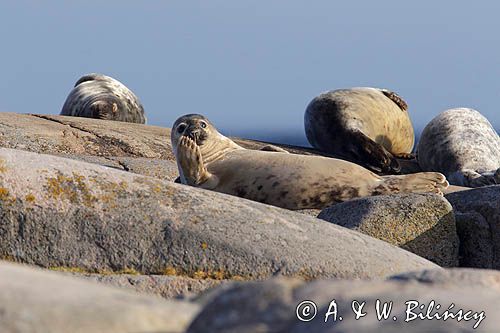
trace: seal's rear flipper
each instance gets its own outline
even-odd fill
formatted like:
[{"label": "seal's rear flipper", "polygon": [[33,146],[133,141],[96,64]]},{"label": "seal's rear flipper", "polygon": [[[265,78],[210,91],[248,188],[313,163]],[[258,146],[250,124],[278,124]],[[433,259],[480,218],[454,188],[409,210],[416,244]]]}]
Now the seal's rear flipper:
[{"label": "seal's rear flipper", "polygon": [[416,155],[411,153],[400,153],[396,154],[393,154],[395,158],[406,160],[411,160],[416,159]]},{"label": "seal's rear flipper", "polygon": [[449,175],[449,179],[452,184],[456,185],[469,187],[474,188],[493,185],[500,184],[500,169],[495,172],[491,172],[479,173],[473,170],[467,170],[469,169],[455,172]]},{"label": "seal's rear flipper", "polygon": [[434,193],[443,195],[442,191],[450,185],[443,174],[434,172],[421,172],[419,173],[404,175],[397,175],[383,176],[381,182],[375,185],[372,189],[371,195],[377,195],[399,193]]},{"label": "seal's rear flipper", "polygon": [[401,167],[396,158],[381,145],[377,143],[358,130],[354,130],[350,136],[350,141],[347,145],[346,153],[348,158],[352,158],[353,162],[360,164],[375,172],[389,174],[397,174],[401,171]]},{"label": "seal's rear flipper", "polygon": [[259,149],[262,151],[277,152],[286,153],[290,153],[284,149],[273,145],[269,144]]}]

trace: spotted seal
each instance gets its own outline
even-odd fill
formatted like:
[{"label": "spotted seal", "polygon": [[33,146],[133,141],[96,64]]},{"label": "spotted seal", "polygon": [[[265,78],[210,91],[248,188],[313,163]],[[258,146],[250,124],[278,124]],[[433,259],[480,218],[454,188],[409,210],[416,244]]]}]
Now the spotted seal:
[{"label": "spotted seal", "polygon": [[497,133],[488,120],[477,111],[469,108],[455,108],[444,111],[433,119],[424,129],[417,147],[417,159],[420,166],[424,171],[438,171],[446,175],[451,184],[469,187],[478,187],[487,185],[500,184],[500,139]]},{"label": "spotted seal", "polygon": [[399,96],[390,90],[366,87],[334,90],[323,93],[313,99],[306,108],[304,119],[305,130],[307,139],[312,146],[320,150],[362,165],[376,172],[389,174],[400,173],[401,167],[397,158],[408,159],[413,159],[412,151],[415,139],[413,127],[409,116],[407,103]]},{"label": "spotted seal", "polygon": [[145,124],[146,120],[143,107],[137,96],[122,83],[108,76],[100,74],[93,73],[82,76],[75,84],[68,96],[62,108],[61,115],[74,116],[129,122]]},{"label": "spotted seal", "polygon": [[171,142],[178,166],[181,182],[185,184],[241,197],[256,201],[289,209],[323,208],[332,204],[359,197],[395,193],[441,193],[449,185],[441,173],[420,173],[408,175],[398,175],[380,176],[356,164],[343,160],[319,156],[293,154],[276,151],[261,151],[245,149],[221,134],[217,130],[203,115],[190,114],[178,118],[173,125],[171,133]]}]

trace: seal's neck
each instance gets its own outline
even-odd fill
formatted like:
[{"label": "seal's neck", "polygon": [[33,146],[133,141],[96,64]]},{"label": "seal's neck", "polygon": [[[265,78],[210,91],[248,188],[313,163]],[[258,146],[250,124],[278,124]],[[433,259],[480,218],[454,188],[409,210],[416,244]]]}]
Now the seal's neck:
[{"label": "seal's neck", "polygon": [[245,149],[234,142],[228,138],[219,133],[217,133],[218,136],[216,140],[207,140],[204,144],[200,146],[201,153],[203,158],[203,162],[207,164],[224,158],[225,155],[230,152],[236,150]]}]

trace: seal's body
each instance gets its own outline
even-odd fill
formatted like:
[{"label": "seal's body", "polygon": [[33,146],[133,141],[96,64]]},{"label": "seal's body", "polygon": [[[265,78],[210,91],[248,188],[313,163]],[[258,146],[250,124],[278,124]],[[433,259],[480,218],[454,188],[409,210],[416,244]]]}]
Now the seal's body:
[{"label": "seal's body", "polygon": [[289,209],[323,208],[336,203],[359,197],[395,193],[439,193],[448,186],[445,177],[438,173],[423,173],[401,176],[379,176],[360,166],[347,161],[325,157],[301,155],[278,152],[247,150],[220,134],[206,118],[200,115],[186,115],[178,119],[173,125],[171,137],[182,183],[233,195]]},{"label": "seal's body", "polygon": [[427,125],[422,133],[418,146],[417,154],[418,163],[424,171],[438,171],[444,173],[452,184],[460,186],[476,187],[496,184],[500,184],[500,138],[488,120],[477,111],[469,108],[457,108],[444,111],[436,117]]},{"label": "seal's body", "polygon": [[68,96],[62,108],[61,115],[84,117],[127,122],[139,123],[144,124],[146,120],[143,107],[136,95],[124,85],[118,81],[110,77],[100,74],[89,74],[82,77],[76,82],[74,87]]},{"label": "seal's body", "polygon": [[308,140],[312,146],[318,149],[362,165],[376,172],[387,173],[396,173],[400,172],[400,166],[396,158],[414,158],[411,154],[415,141],[413,127],[407,109],[407,104],[396,94],[388,90],[365,87],[344,89],[331,91],[321,94],[312,100],[306,109],[304,119],[306,135]]}]

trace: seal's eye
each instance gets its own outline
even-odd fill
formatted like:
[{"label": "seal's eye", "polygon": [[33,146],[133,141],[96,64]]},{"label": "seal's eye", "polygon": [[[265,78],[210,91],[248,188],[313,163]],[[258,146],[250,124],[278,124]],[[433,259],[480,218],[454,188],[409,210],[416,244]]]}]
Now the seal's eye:
[{"label": "seal's eye", "polygon": [[207,126],[207,125],[204,121],[200,121],[200,124],[201,128],[206,128]]},{"label": "seal's eye", "polygon": [[179,133],[183,133],[186,128],[187,125],[185,124],[180,124],[177,128],[177,132]]}]

